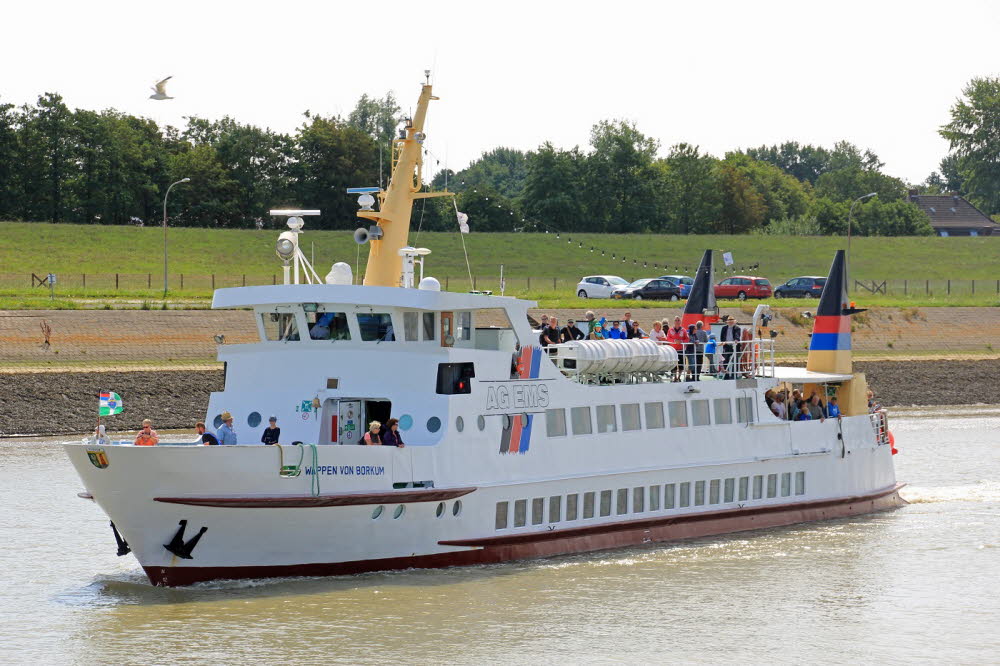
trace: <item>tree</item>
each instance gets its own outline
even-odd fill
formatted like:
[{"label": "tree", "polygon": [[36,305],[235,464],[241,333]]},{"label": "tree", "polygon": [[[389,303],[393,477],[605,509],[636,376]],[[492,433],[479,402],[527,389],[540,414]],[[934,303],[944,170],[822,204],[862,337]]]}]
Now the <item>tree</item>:
[{"label": "tree", "polygon": [[18,136],[17,117],[14,104],[0,103],[0,219],[8,219],[16,215],[17,207],[17,195],[15,181],[15,175],[21,170],[17,168],[17,144]]},{"label": "tree", "polygon": [[1000,78],[990,77],[972,78],[963,90],[964,99],[959,99],[951,109],[951,122],[941,128],[939,132],[948,141],[953,154],[958,160],[956,167],[971,200],[990,214],[1000,212]]},{"label": "tree", "polygon": [[[907,201],[894,201],[886,202],[874,198],[855,206],[851,226],[852,235],[863,236],[889,236],[934,235],[929,218],[915,205]],[[834,201],[828,198],[822,198],[817,201],[817,210],[816,219],[825,235],[846,235],[851,202],[847,201]]]},{"label": "tree", "polygon": [[701,155],[697,146],[681,143],[672,147],[668,156],[661,164],[664,182],[666,213],[671,233],[709,233],[716,229],[722,208],[721,188],[715,159],[707,155]]},{"label": "tree", "polygon": [[485,153],[466,168],[449,178],[449,185],[452,191],[461,192],[472,189],[485,188],[516,201],[521,195],[527,175],[528,157],[523,151],[501,147]]},{"label": "tree", "polygon": [[588,225],[595,230],[625,233],[652,230],[662,222],[662,172],[653,166],[660,143],[638,131],[634,123],[622,120],[604,120],[593,126],[591,132],[591,145],[593,150],[586,160],[586,197]]},{"label": "tree", "polygon": [[538,223],[542,230],[558,231],[582,229],[586,218],[583,199],[586,160],[577,147],[569,151],[556,150],[551,143],[546,142],[535,152],[530,154],[521,203],[521,207],[529,223]]},{"label": "tree", "polygon": [[72,170],[72,115],[60,96],[54,93],[45,93],[39,98],[36,106],[22,106],[20,122],[18,163],[22,165],[21,191],[22,205],[21,216],[27,219],[64,221],[68,213],[66,194],[66,178]]},{"label": "tree", "polygon": [[[484,232],[509,232],[520,226],[521,216],[513,203],[508,199],[497,193],[488,187],[484,186],[471,190],[467,190],[458,195],[457,205],[459,210],[469,216],[470,230]],[[457,221],[451,228],[457,227]]]},{"label": "tree", "polygon": [[392,92],[387,92],[383,98],[379,99],[363,94],[348,116],[347,124],[367,134],[386,151],[396,136],[396,129],[401,120],[401,110]]},{"label": "tree", "polygon": [[732,234],[746,233],[763,226],[767,209],[763,196],[757,191],[749,177],[734,165],[722,161],[719,166],[719,175],[721,195],[721,206],[719,223],[715,230],[721,233]]},{"label": "tree", "polygon": [[815,190],[818,197],[826,197],[838,201],[851,201],[866,194],[874,192],[884,201],[901,201],[906,197],[908,189],[906,184],[901,180],[873,170],[866,170],[859,166],[846,166],[846,167],[825,173],[818,179]]},{"label": "tree", "polygon": [[168,174],[171,183],[186,177],[192,180],[180,189],[175,189],[168,203],[173,224],[184,226],[219,227],[239,226],[235,199],[236,183],[230,179],[218,156],[216,149],[208,144],[200,144],[170,157]]},{"label": "tree", "polygon": [[772,164],[798,180],[814,184],[820,175],[829,170],[830,158],[830,152],[823,148],[791,141],[780,145],[766,146],[746,150],[746,154],[755,160]]}]

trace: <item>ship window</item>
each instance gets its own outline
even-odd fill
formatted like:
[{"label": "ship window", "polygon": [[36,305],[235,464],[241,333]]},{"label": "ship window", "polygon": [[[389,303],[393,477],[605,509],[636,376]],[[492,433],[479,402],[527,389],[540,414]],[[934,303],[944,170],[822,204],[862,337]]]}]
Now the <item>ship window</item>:
[{"label": "ship window", "polygon": [[441,421],[437,416],[433,416],[428,419],[426,426],[427,430],[432,433],[436,432],[440,429],[441,425]]},{"label": "ship window", "polygon": [[795,486],[795,495],[805,495],[805,471],[800,471],[796,473]]},{"label": "ship window", "polygon": [[418,322],[418,312],[407,311],[403,313],[404,335],[404,340],[408,342],[417,341],[419,337]]},{"label": "ship window", "polygon": [[600,516],[604,517],[606,516],[610,516],[611,512],[612,490],[601,491],[600,500]]},{"label": "ship window", "polygon": [[313,340],[351,340],[346,313],[327,311],[320,309],[314,312],[306,313],[307,322],[309,327],[309,337]]},{"label": "ship window", "polygon": [[682,482],[679,487],[679,498],[678,505],[682,508],[690,506],[690,482]]},{"label": "ship window", "polygon": [[737,406],[737,423],[749,423],[753,420],[752,413],[752,398],[747,397],[736,398]]},{"label": "ship window", "polygon": [[548,522],[552,523],[556,523],[560,522],[561,514],[561,496],[551,496],[549,499],[549,509],[548,513],[549,515]]},{"label": "ship window", "polygon": [[422,313],[423,335],[423,341],[433,341],[435,338],[435,313],[431,312]]},{"label": "ship window", "polygon": [[673,509],[676,505],[676,484],[666,484],[664,487],[664,501],[663,505],[664,509]]},{"label": "ship window", "polygon": [[542,524],[544,516],[543,517],[544,507],[544,498],[533,498],[532,503],[531,525],[537,525]]},{"label": "ship window", "polygon": [[772,498],[776,497],[777,491],[777,474],[769,474],[767,477],[767,498]]},{"label": "ship window", "polygon": [[379,504],[373,511],[371,516],[372,520],[378,519],[382,514],[384,510],[384,506]]},{"label": "ship window", "polygon": [[628,489],[620,489],[617,491],[616,510],[617,515],[622,515],[628,513]]},{"label": "ship window", "polygon": [[584,501],[583,518],[586,519],[593,518],[595,513],[595,493],[592,491],[584,493]]},{"label": "ship window", "polygon": [[526,499],[515,500],[514,507],[514,527],[524,527],[526,523],[526,508],[527,510]]},{"label": "ship window", "polygon": [[791,472],[787,472],[781,474],[781,497],[788,497],[791,493]]},{"label": "ship window", "polygon": [[484,431],[486,424],[485,418],[482,414],[477,417],[477,427],[479,431]]},{"label": "ship window", "polygon": [[362,341],[375,341],[386,342],[395,340],[390,313],[359,313],[357,316]]},{"label": "ship window", "polygon": [[571,494],[566,497],[567,500],[566,505],[566,521],[573,521],[577,519],[578,515],[578,494]]},{"label": "ship window", "polygon": [[248,415],[247,422],[248,426],[252,428],[256,428],[261,422],[262,418],[259,412],[255,411]]},{"label": "ship window", "polygon": [[565,408],[558,409],[550,409],[546,410],[546,428],[548,437],[565,437],[567,433]]},{"label": "ship window", "polygon": [[749,481],[749,477],[741,477],[739,480],[739,490],[738,501],[744,501],[748,500]]},{"label": "ship window", "polygon": [[461,514],[462,510],[462,500],[456,500],[453,504],[452,511],[453,517],[457,517]]},{"label": "ship window", "polygon": [[645,487],[638,487],[633,489],[633,512],[638,513],[644,512]]},{"label": "ship window", "polygon": [[692,424],[695,426],[710,425],[710,411],[709,400],[705,399],[701,400],[691,400]]},{"label": "ship window", "polygon": [[472,324],[472,312],[467,311],[457,313],[457,339],[466,341],[471,340]]},{"label": "ship window", "polygon": [[299,336],[295,314],[284,312],[273,312],[261,314],[265,340],[272,341],[295,341],[299,340]]},{"label": "ship window", "polygon": [[638,430],[641,428],[640,415],[640,407],[638,403],[632,404],[623,404],[621,407],[621,413],[622,431],[628,431]]},{"label": "ship window", "polygon": [[439,502],[436,508],[435,514],[436,518],[440,518],[444,515],[445,509],[445,502]]},{"label": "ship window", "polygon": [[705,504],[705,480],[695,482],[694,501],[694,506],[701,506]]},{"label": "ship window", "polygon": [[599,405],[596,407],[597,429],[598,433],[617,432],[617,427],[615,409],[615,405]]},{"label": "ship window", "polygon": [[732,424],[732,411],[731,402],[728,398],[714,399],[715,418],[715,422],[717,425],[728,424]]},{"label": "ship window", "polygon": [[404,514],[406,510],[406,505],[401,504],[396,507],[393,513],[393,519],[397,519],[401,518]]},{"label": "ship window", "polygon": [[753,481],[753,499],[761,499],[763,495],[763,475],[755,475]]},{"label": "ship window", "polygon": [[729,478],[725,480],[724,489],[724,502],[729,503],[733,502],[735,497],[735,478]]},{"label": "ship window", "polygon": [[720,493],[721,481],[718,479],[714,479],[710,481],[709,488],[709,504],[718,504],[720,501]]},{"label": "ship window", "polygon": [[649,487],[649,507],[650,511],[658,511],[660,508],[660,503],[661,485],[654,485]]},{"label": "ship window", "polygon": [[645,420],[647,429],[659,429],[664,428],[663,403],[660,402],[645,403]]},{"label": "ship window", "polygon": [[456,426],[456,430],[460,433],[464,431],[464,420],[462,416],[457,416],[455,424]]},{"label": "ship window", "polygon": [[571,409],[571,416],[573,435],[587,435],[592,434],[592,423],[590,409],[589,405],[584,407],[575,407]]},{"label": "ship window", "polygon": [[682,401],[672,401],[668,403],[670,423],[670,427],[685,427],[688,425],[687,418],[686,402]]}]

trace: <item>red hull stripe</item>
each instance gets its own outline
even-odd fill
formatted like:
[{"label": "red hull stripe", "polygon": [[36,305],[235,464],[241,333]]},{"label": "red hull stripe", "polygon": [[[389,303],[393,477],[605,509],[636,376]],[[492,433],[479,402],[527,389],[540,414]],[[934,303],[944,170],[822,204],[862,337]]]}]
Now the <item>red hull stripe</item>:
[{"label": "red hull stripe", "polygon": [[728,511],[707,512],[696,516],[676,516],[662,519],[634,521],[601,526],[602,531],[569,530],[521,535],[529,539],[491,544],[466,550],[428,555],[345,562],[263,566],[219,567],[143,567],[153,585],[180,586],[210,580],[279,577],[345,575],[375,571],[412,568],[435,568],[487,564],[617,548],[649,543],[707,536],[859,515],[896,508],[907,503],[898,494],[901,484],[889,489],[858,497]]},{"label": "red hull stripe", "polygon": [[348,493],[335,495],[307,496],[213,497],[155,497],[154,501],[167,503],[197,506],[233,508],[298,508],[392,504],[442,501],[461,497],[475,491],[476,487],[386,491],[379,493]]},{"label": "red hull stripe", "polygon": [[816,316],[814,319],[813,333],[826,333],[851,334],[851,321],[849,316],[841,316],[843,315],[831,316]]}]

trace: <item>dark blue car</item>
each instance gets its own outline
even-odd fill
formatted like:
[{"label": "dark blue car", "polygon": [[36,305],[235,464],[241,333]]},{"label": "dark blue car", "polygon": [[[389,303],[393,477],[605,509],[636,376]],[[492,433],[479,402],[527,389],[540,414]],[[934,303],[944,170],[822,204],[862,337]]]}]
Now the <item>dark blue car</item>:
[{"label": "dark blue car", "polygon": [[802,277],[794,278],[775,288],[774,293],[774,298],[795,298],[812,297],[819,298],[827,279],[826,277],[812,276],[804,276]]}]

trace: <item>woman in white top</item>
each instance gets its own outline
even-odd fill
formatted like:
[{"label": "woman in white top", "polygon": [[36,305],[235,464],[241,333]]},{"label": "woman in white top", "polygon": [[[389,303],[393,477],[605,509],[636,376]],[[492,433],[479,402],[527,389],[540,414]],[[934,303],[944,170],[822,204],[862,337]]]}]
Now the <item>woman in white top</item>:
[{"label": "woman in white top", "polygon": [[652,330],[649,334],[649,338],[655,342],[660,343],[666,342],[667,338],[660,321],[654,321]]}]

